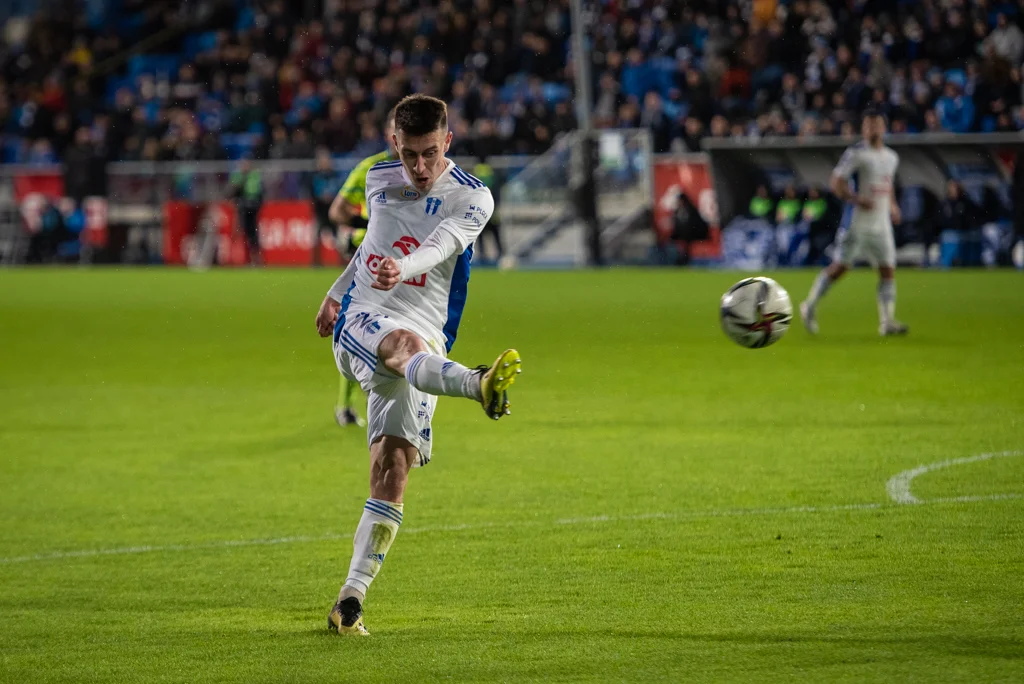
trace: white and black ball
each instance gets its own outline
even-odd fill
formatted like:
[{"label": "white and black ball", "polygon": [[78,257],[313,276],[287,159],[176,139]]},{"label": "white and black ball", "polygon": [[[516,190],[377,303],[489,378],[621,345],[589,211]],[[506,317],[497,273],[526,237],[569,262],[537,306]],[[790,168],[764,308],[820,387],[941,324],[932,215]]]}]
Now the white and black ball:
[{"label": "white and black ball", "polygon": [[721,298],[720,317],[723,330],[730,339],[745,348],[761,348],[771,345],[781,338],[789,328],[793,314],[792,306],[788,293],[775,281],[766,277],[752,277],[740,281],[730,288]]}]

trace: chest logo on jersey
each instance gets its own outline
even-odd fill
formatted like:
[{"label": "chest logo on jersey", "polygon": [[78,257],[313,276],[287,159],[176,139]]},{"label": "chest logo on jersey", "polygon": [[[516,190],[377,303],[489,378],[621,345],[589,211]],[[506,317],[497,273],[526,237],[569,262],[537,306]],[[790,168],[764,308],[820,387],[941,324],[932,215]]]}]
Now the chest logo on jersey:
[{"label": "chest logo on jersey", "polygon": [[401,192],[401,198],[412,201],[418,200],[422,196],[419,192],[409,186],[405,186]]},{"label": "chest logo on jersey", "polygon": [[426,197],[426,204],[425,213],[429,215],[436,215],[438,210],[442,204],[442,200],[440,198],[432,197]]},{"label": "chest logo on jersey", "polygon": [[374,203],[379,205],[383,205],[387,204],[386,193],[382,191],[373,199]]},{"label": "chest logo on jersey", "polygon": [[[407,256],[420,247],[420,244],[417,239],[411,236],[403,236],[393,244],[393,248],[401,252],[403,256]],[[366,264],[368,269],[372,274],[376,275],[384,256],[375,254],[371,254],[367,257]],[[414,278],[404,281],[404,284],[417,287],[424,287],[426,283],[426,274],[422,274]]]}]

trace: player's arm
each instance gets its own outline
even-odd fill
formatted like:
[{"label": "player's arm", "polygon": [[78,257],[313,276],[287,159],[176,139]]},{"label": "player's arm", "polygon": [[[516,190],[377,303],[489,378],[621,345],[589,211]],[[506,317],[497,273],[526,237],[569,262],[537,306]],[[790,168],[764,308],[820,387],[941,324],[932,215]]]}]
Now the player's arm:
[{"label": "player's arm", "polygon": [[850,185],[850,180],[860,165],[860,159],[856,148],[848,148],[833,171],[830,181],[830,188],[834,195],[844,203],[852,203],[863,209],[870,209],[874,206],[871,198],[858,195],[854,193]]},{"label": "player's arm", "polygon": [[328,217],[331,222],[336,225],[348,225],[352,218],[358,215],[360,210],[359,205],[354,204],[340,192],[334,199],[328,211]]},{"label": "player's arm", "polygon": [[358,250],[356,254],[342,273],[331,287],[321,305],[316,318],[316,326],[318,334],[322,337],[327,337],[331,335],[339,312],[342,300],[354,280],[358,254]]},{"label": "player's arm", "polygon": [[366,177],[369,167],[364,160],[353,169],[346,179],[330,207],[328,213],[329,220],[336,225],[348,225],[349,221],[360,213],[360,203],[364,201],[366,185]]},{"label": "player's arm", "polygon": [[494,203],[490,192],[476,192],[467,195],[414,252],[400,259],[385,258],[378,269],[377,282],[372,284],[375,289],[390,290],[401,282],[428,272],[454,255],[464,252],[479,236],[493,212]]}]

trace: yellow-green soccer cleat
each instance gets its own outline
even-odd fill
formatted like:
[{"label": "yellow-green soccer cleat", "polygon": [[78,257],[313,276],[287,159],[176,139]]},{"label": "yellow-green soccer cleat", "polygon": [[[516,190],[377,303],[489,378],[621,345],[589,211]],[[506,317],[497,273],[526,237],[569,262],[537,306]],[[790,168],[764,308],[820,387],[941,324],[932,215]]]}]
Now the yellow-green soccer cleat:
[{"label": "yellow-green soccer cleat", "polygon": [[341,635],[364,636],[370,636],[363,623],[361,604],[357,598],[350,597],[342,601],[338,601],[331,610],[328,617],[328,628]]},{"label": "yellow-green soccer cleat", "polygon": [[481,380],[482,407],[490,418],[498,421],[503,415],[510,415],[510,405],[507,395],[507,390],[514,382],[516,377],[521,371],[521,359],[519,353],[514,349],[508,349],[501,354],[490,368],[483,365],[480,369],[482,373]]}]

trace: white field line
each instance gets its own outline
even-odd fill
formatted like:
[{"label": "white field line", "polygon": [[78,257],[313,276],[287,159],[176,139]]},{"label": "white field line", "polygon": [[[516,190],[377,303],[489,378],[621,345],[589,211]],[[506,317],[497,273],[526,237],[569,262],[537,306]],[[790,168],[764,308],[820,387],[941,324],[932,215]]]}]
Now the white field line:
[{"label": "white field line", "polygon": [[[505,523],[484,523],[426,526],[401,530],[403,535],[439,532],[455,532],[493,528],[511,528],[556,525],[579,525],[652,520],[686,520],[737,517],[759,517],[796,514],[814,514],[851,511],[864,511],[899,508],[887,503],[876,502],[845,505],[720,509],[614,516],[602,516],[556,519],[552,521],[513,521]],[[352,534],[327,533],[320,535],[307,535],[257,539],[227,540],[190,544],[148,545],[41,553],[29,555],[0,558],[0,565],[57,560],[165,552],[182,552],[347,540],[351,540]],[[1024,498],[1024,493],[983,496],[969,496],[917,501],[921,504],[970,503]]]},{"label": "white field line", "polygon": [[[915,478],[926,473],[953,466],[973,463],[998,458],[1024,455],[1024,451],[1014,451],[985,453],[969,457],[953,459],[922,465],[901,472],[889,479],[886,485],[887,492],[891,500],[900,504],[919,504],[924,502],[911,493],[911,484]],[[1011,495],[1005,498],[1017,498]]]}]

